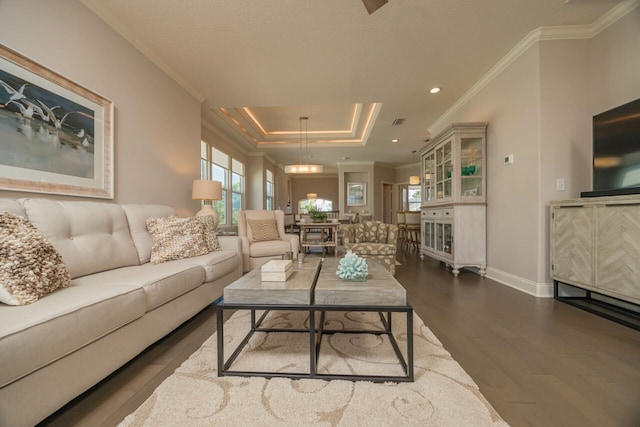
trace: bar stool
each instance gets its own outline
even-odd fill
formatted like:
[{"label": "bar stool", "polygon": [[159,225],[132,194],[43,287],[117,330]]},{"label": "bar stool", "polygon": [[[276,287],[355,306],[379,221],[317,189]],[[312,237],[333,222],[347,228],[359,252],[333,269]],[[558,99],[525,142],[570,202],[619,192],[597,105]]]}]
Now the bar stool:
[{"label": "bar stool", "polygon": [[414,212],[405,212],[406,231],[407,237],[407,246],[413,246],[419,249],[420,245],[420,211]]},{"label": "bar stool", "polygon": [[400,241],[403,246],[406,239],[406,223],[405,212],[403,211],[398,211],[397,214],[398,237],[398,241]]}]

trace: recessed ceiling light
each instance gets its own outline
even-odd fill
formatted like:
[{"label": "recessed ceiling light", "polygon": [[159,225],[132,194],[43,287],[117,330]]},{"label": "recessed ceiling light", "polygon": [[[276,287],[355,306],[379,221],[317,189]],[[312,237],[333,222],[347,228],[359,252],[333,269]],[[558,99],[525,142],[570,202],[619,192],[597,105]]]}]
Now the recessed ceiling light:
[{"label": "recessed ceiling light", "polygon": [[392,139],[391,142],[393,143],[397,143],[400,141],[397,139]]},{"label": "recessed ceiling light", "polygon": [[435,87],[431,89],[430,90],[429,92],[432,94],[435,94],[440,92],[441,90],[441,88],[437,87]]}]

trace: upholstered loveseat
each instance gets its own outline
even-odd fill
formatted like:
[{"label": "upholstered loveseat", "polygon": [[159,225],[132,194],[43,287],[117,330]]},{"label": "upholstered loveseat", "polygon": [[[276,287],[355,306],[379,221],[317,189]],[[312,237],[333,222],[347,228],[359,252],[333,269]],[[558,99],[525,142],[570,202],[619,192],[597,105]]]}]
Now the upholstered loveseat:
[{"label": "upholstered loveseat", "polygon": [[398,227],[393,224],[388,224],[378,221],[365,221],[361,223],[349,225],[343,228],[343,244],[346,250],[350,250],[357,255],[366,258],[376,259],[383,263],[390,272],[395,276],[395,268],[396,244],[398,233]]},{"label": "upholstered loveseat", "polygon": [[224,287],[242,275],[242,254],[239,238],[228,236],[218,238],[221,249],[198,256],[155,264],[151,263],[153,239],[147,229],[147,219],[166,217],[175,212],[171,207],[159,205],[123,205],[101,202],[57,201],[47,199],[0,199],[0,213],[7,212],[16,220],[25,217],[55,248],[61,257],[71,279],[70,286],[55,291],[30,304],[14,306],[0,303],[0,426],[21,426],[34,425],[94,385],[208,305],[220,296]]}]

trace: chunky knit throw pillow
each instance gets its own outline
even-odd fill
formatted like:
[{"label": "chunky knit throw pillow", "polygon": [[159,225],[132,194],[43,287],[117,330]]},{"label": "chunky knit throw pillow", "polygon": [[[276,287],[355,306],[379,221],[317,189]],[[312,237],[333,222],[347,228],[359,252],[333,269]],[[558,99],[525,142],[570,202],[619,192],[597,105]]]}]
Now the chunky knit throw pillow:
[{"label": "chunky knit throw pillow", "polygon": [[70,275],[59,253],[26,218],[5,212],[0,214],[0,302],[11,305],[24,305],[33,303],[42,297],[56,290],[70,285]]},{"label": "chunky knit throw pillow", "polygon": [[212,215],[204,215],[196,217],[202,224],[203,230],[203,237],[206,244],[209,252],[217,251],[221,250],[218,239],[215,233],[217,226],[215,219]]},{"label": "chunky knit throw pillow", "polygon": [[162,263],[167,261],[203,255],[209,252],[209,250],[203,236],[203,225],[196,217],[180,218],[174,216],[170,216],[165,218],[147,218],[146,224],[153,241],[150,263],[157,264]]}]

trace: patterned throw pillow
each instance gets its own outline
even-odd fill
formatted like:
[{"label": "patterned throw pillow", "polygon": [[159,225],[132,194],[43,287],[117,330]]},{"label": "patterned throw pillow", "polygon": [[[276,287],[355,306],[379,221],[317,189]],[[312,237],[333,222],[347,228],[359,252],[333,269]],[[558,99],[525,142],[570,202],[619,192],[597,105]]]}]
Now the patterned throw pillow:
[{"label": "patterned throw pillow", "polygon": [[252,241],[256,242],[261,241],[280,240],[280,236],[277,229],[277,224],[275,219],[254,220],[248,219],[247,221],[252,233]]},{"label": "patterned throw pillow", "polygon": [[389,225],[381,222],[377,222],[377,230],[375,238],[375,242],[382,243],[386,243],[389,229]]},{"label": "patterned throw pillow", "polygon": [[359,243],[366,242],[365,229],[365,228],[363,223],[353,224],[353,233],[355,241],[355,243]]},{"label": "patterned throw pillow", "polygon": [[206,244],[209,252],[217,251],[221,250],[218,239],[215,233],[217,226],[215,219],[212,215],[204,215],[196,217],[201,223],[203,227],[203,237]]},{"label": "patterned throw pillow", "polygon": [[167,261],[203,255],[209,252],[208,248],[203,235],[203,225],[196,217],[180,218],[174,216],[170,216],[165,218],[148,218],[145,222],[153,240],[153,243],[150,262],[154,264],[162,263]]},{"label": "patterned throw pillow", "polygon": [[10,305],[24,305],[33,303],[42,297],[56,290],[70,285],[70,275],[60,255],[57,251],[26,218],[5,212],[0,214],[0,302]]}]

